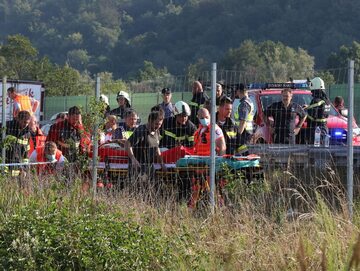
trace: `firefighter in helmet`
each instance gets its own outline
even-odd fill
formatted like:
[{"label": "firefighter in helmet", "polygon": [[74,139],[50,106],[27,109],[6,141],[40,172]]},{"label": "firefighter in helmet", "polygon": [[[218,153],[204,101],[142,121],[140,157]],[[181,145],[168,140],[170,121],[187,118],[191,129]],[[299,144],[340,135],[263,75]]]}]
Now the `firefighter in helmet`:
[{"label": "firefighter in helmet", "polygon": [[330,109],[330,102],[326,94],[324,81],[320,77],[316,77],[309,81],[309,86],[313,97],[309,106],[306,107],[307,113],[308,114],[307,119],[307,136],[305,140],[310,144],[314,144],[315,133],[316,127],[319,127],[321,131],[321,143],[323,142],[325,137],[328,136],[327,119],[329,115]]},{"label": "firefighter in helmet", "polygon": [[174,106],[174,116],[166,118],[164,121],[161,132],[161,136],[160,147],[170,149],[182,145],[180,146],[192,147],[194,143],[194,134],[196,130],[196,127],[189,119],[191,112],[190,108],[188,104],[182,101],[177,101]]}]

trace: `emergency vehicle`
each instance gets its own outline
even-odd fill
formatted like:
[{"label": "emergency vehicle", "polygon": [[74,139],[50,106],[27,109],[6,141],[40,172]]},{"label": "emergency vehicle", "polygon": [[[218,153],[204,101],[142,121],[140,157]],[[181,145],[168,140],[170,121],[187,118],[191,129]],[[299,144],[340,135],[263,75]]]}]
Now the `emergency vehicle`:
[{"label": "emergency vehicle", "polygon": [[[254,119],[255,129],[252,141],[254,143],[272,143],[272,138],[269,127],[264,123],[264,110],[270,105],[275,102],[281,101],[281,90],[285,88],[292,88],[293,102],[305,107],[310,104],[312,97],[311,92],[307,83],[253,83],[248,85],[248,94],[254,105],[255,115]],[[329,130],[330,140],[330,144],[335,145],[346,145],[348,133],[347,126],[347,118],[341,115],[331,103],[330,115],[327,120],[327,126]],[[354,146],[360,146],[360,129],[354,119],[353,124],[353,133],[352,137]],[[305,120],[303,127],[307,125]]]}]

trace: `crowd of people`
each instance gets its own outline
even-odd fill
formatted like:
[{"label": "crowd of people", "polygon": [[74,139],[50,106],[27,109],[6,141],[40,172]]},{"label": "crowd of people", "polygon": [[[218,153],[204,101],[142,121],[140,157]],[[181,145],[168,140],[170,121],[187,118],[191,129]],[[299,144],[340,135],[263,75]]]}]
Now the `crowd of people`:
[{"label": "crowd of people", "polygon": [[[210,120],[211,102],[199,80],[192,83],[192,92],[193,96],[190,102],[180,101],[172,102],[172,90],[167,87],[161,90],[163,102],[152,108],[146,124],[138,124],[138,114],[132,106],[129,94],[123,90],[118,92],[117,97],[118,107],[110,109],[107,97],[102,95],[101,99],[104,103],[104,117],[106,121],[100,132],[99,144],[116,143],[127,151],[131,167],[142,169],[146,165],[158,163],[165,169],[163,156],[163,152],[181,147],[185,149],[185,153],[204,156],[210,155]],[[11,87],[7,90],[9,98],[13,100],[13,120],[6,122],[6,137],[2,144],[9,142],[6,151],[6,163],[26,163],[30,157],[30,162],[76,162],[80,153],[91,153],[91,132],[85,130],[83,123],[80,109],[76,106],[71,107],[67,114],[61,113],[45,137],[34,114],[39,105],[38,101],[31,99],[27,96],[18,94],[15,88]],[[325,93],[324,81],[316,76],[309,84],[313,97],[311,103],[305,108],[292,101],[292,89],[286,88],[282,90],[282,100],[274,103],[264,110],[264,121],[270,128],[273,135],[273,143],[294,144],[296,135],[303,129],[308,143],[313,144],[315,127],[320,127],[323,136],[327,134],[326,120],[330,109],[330,102]],[[215,143],[217,155],[245,155],[249,153],[247,147],[254,132],[254,105],[249,97],[247,87],[243,84],[234,85],[231,93],[228,97],[223,89],[224,85],[219,82],[216,86],[216,110]],[[342,113],[346,114],[342,97],[336,97],[334,105]],[[8,167],[13,175],[19,174],[20,166],[15,165]],[[307,119],[307,129],[302,127]]]}]

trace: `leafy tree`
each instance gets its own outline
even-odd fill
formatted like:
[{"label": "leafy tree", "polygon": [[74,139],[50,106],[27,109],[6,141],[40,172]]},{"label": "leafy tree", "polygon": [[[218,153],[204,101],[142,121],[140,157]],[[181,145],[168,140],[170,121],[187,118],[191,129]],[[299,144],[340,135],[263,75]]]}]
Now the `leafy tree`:
[{"label": "leafy tree", "polygon": [[18,34],[16,35],[12,35],[7,37],[7,43],[0,48],[0,55],[6,60],[6,65],[3,71],[7,76],[19,79],[30,79],[29,76],[32,63],[35,60],[38,53],[37,49],[33,46],[28,38]]},{"label": "leafy tree", "polygon": [[125,82],[121,80],[114,80],[113,78],[113,74],[109,72],[102,72],[97,75],[101,78],[101,93],[108,94],[116,93],[120,91],[120,90],[124,90],[127,89],[127,86]]},{"label": "leafy tree", "polygon": [[266,81],[281,82],[288,81],[290,77],[295,78],[304,78],[304,76],[310,76],[313,74],[314,64],[314,58],[311,56],[304,50],[300,48],[296,50],[285,45],[280,42],[265,41],[257,44],[253,41],[247,40],[242,43],[239,48],[229,50],[221,62],[222,66],[226,69],[237,70],[243,72],[244,76],[243,81]]},{"label": "leafy tree", "polygon": [[[360,43],[355,41],[349,46],[342,45],[339,49],[337,53],[333,52],[328,58],[327,67],[331,72],[336,79],[337,83],[346,83],[348,80],[348,65],[349,60],[354,60],[355,70],[359,72],[360,66]],[[360,82],[360,74],[357,72],[355,78],[356,82]]]},{"label": "leafy tree", "polygon": [[156,68],[152,62],[150,61],[146,61],[145,59],[143,66],[143,68],[139,70],[137,75],[136,77],[138,81],[144,81],[153,79],[158,77],[162,77],[169,74],[166,67],[162,68]]}]

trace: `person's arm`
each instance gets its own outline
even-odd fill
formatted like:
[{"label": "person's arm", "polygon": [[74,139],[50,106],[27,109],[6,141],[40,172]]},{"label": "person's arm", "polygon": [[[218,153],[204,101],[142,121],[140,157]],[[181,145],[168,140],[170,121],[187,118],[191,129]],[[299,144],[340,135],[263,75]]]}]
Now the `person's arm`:
[{"label": "person's arm", "polygon": [[219,155],[220,156],[225,154],[226,152],[226,145],[224,137],[223,137],[216,139],[216,148],[218,151],[217,155]]},{"label": "person's arm", "polygon": [[126,141],[125,144],[125,148],[132,163],[134,167],[138,167],[137,168],[141,166],[140,164],[135,157],[134,154],[131,144],[129,141]]},{"label": "person's arm", "polygon": [[163,156],[162,158],[160,148],[157,148],[157,153],[156,151],[157,156],[157,160],[160,164],[163,171],[166,171],[166,167],[164,162],[163,160]]},{"label": "person's arm", "polygon": [[38,100],[34,99],[32,99],[32,112],[35,113],[36,112],[38,108],[40,103],[39,102]]},{"label": "person's arm", "polygon": [[304,123],[307,117],[307,115],[306,115],[301,119],[300,120],[298,124],[295,128],[294,131],[295,135],[297,135],[300,131],[300,130]]}]

